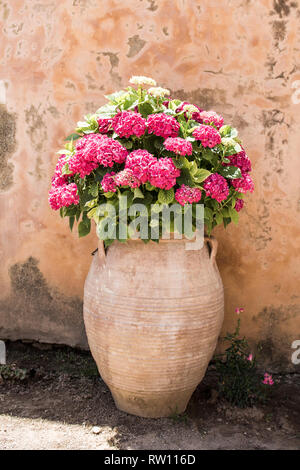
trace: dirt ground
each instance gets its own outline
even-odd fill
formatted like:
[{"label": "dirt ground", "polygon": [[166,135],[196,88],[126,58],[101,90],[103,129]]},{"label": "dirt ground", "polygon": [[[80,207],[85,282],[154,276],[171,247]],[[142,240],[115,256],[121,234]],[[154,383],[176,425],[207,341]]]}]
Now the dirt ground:
[{"label": "dirt ground", "polygon": [[116,409],[113,400],[107,387],[99,376],[94,361],[88,352],[77,351],[70,348],[16,343],[7,343],[8,353],[7,362],[27,370],[27,377],[24,381],[0,380],[0,449],[67,449],[146,450],[245,449],[300,449],[300,374],[275,375],[276,385],[272,390],[272,396],[267,404],[252,408],[243,409],[235,408],[216,396],[216,378],[213,365],[209,367],[205,378],[196,390],[184,415],[158,419],[145,419],[129,415]]}]

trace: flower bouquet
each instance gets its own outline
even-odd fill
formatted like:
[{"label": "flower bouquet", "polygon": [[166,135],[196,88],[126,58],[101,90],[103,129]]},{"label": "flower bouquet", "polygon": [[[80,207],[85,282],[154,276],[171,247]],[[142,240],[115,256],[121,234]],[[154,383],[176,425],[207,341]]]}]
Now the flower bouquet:
[{"label": "flower bouquet", "polygon": [[[225,228],[231,221],[238,223],[239,212],[244,206],[244,194],[253,191],[254,185],[250,175],[251,163],[245,152],[236,129],[224,123],[224,119],[214,111],[206,111],[195,105],[170,97],[170,90],[156,86],[156,82],[149,77],[135,76],[130,79],[130,86],[105,97],[109,100],[93,114],[85,116],[84,121],[78,122],[75,132],[66,138],[65,148],[58,152],[59,156],[49,195],[49,202],[52,209],[59,210],[62,217],[69,217],[70,229],[77,220],[80,238],[90,232],[92,218],[96,223],[98,237],[108,246],[116,239],[123,242],[135,236],[139,220],[133,205],[143,204],[143,220],[147,224],[142,238],[145,243],[151,240],[159,241],[164,231],[162,220],[163,207],[175,204],[180,217],[188,207],[192,215],[192,232],[197,228],[195,204],[204,205],[204,223],[208,236],[216,225],[223,224]],[[125,216],[126,228],[120,226],[120,210],[125,197],[128,210]],[[183,231],[181,218],[178,224],[178,217],[171,220],[171,231],[178,232]]]}]

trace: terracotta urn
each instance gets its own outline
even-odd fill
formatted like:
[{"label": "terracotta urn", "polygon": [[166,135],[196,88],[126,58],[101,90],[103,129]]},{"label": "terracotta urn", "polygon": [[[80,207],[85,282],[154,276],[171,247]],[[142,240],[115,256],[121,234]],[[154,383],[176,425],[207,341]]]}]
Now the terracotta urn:
[{"label": "terracotta urn", "polygon": [[101,376],[110,389],[116,405],[119,409],[138,416],[156,418],[184,412],[192,394],[203,377],[214,352],[223,321],[224,309],[223,287],[216,262],[217,241],[213,238],[206,239],[201,250],[186,250],[186,240],[161,240],[158,244],[153,242],[146,244],[139,240],[131,240],[125,243],[115,241],[105,252],[100,241],[98,252],[94,256],[85,284],[84,295],[84,318],[89,345]]}]

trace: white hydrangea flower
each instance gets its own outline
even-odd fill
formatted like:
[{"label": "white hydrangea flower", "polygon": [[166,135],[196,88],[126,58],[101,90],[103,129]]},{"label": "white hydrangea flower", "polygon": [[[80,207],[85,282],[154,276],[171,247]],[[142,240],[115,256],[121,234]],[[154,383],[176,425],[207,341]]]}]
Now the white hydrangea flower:
[{"label": "white hydrangea flower", "polygon": [[160,87],[153,87],[149,88],[148,92],[152,95],[156,97],[165,96],[165,95],[169,96],[170,95],[170,91],[167,89]]},{"label": "white hydrangea flower", "polygon": [[196,106],[192,105],[184,105],[183,107],[183,111],[189,113],[187,114],[191,115],[195,112],[199,112],[199,110]]},{"label": "white hydrangea flower", "polygon": [[129,81],[129,83],[137,85],[147,85],[156,86],[156,81],[153,79],[149,77],[141,76],[132,76]]}]

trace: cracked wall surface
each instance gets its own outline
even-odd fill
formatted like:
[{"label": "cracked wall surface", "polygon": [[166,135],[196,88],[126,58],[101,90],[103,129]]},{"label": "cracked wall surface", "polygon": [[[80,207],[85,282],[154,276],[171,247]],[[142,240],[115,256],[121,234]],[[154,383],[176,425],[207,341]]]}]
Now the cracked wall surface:
[{"label": "cracked wall surface", "polygon": [[218,262],[225,287],[226,311],[223,333],[234,327],[236,306],[246,307],[241,329],[262,352],[262,356],[270,368],[295,369],[291,362],[291,343],[300,337],[299,296],[299,218],[300,208],[299,163],[300,64],[299,60],[300,6],[298,1],[282,0],[262,0],[256,3],[245,0],[101,0],[40,0],[0,1],[0,201],[1,207],[0,338],[22,338],[87,347],[81,315],[83,285],[97,240],[94,234],[81,241],[48,206],[47,193],[57,157],[55,153],[83,115],[97,109],[104,101],[103,96],[127,84],[132,74],[153,76],[160,85],[171,89],[173,95],[216,111],[238,128],[253,165],[255,193],[248,197],[238,225],[216,230],[215,235],[219,241]]}]

